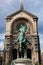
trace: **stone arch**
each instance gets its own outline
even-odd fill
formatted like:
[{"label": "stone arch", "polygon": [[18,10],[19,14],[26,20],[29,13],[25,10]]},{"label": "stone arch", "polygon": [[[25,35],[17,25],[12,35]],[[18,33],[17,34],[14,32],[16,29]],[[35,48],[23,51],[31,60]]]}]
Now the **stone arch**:
[{"label": "stone arch", "polygon": [[32,26],[32,23],[29,19],[21,17],[22,18],[18,18],[14,20],[12,20],[11,27],[11,32],[12,34],[14,24],[18,21],[20,20],[24,20]]},{"label": "stone arch", "polygon": [[28,48],[27,51],[27,58],[31,59],[32,57],[31,58],[32,52],[30,48]]},{"label": "stone arch", "polygon": [[17,58],[17,49],[15,48],[13,49],[12,50],[12,56],[13,54],[12,58],[13,56],[13,60]]}]

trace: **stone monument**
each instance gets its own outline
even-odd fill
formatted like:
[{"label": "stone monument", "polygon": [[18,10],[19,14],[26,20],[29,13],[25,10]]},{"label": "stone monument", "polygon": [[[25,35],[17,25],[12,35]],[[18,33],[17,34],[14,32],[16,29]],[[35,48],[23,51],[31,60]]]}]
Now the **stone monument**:
[{"label": "stone monument", "polygon": [[18,50],[21,56],[21,58],[25,58],[26,56],[25,52],[26,50],[26,43],[28,42],[30,44],[29,40],[27,39],[25,34],[26,30],[26,26],[20,25],[19,34],[19,35],[16,42],[17,44],[19,41],[19,46]]},{"label": "stone monument", "polygon": [[[40,50],[39,34],[38,34],[38,17],[36,15],[33,14],[32,13],[28,12],[24,8],[23,4],[21,4],[21,6],[20,6],[20,10],[18,10],[18,11],[11,14],[6,17],[6,33],[5,33],[5,41],[4,40],[3,65],[7,65],[9,62],[11,63],[13,60],[16,60],[14,62],[16,62],[17,61],[18,64],[18,60],[21,63],[21,62],[23,63],[23,62],[25,63],[24,60],[27,62],[27,61],[30,61],[31,62],[31,61],[34,61],[34,63],[38,62],[39,64],[41,64],[41,50]],[[22,59],[22,58],[24,58]],[[25,59],[23,60],[23,59]],[[21,61],[22,60],[22,61]],[[29,64],[29,63],[28,64]]]},{"label": "stone monument", "polygon": [[19,58],[17,59],[12,61],[11,64],[12,65],[33,65],[35,64],[31,61],[33,60],[23,58]]},{"label": "stone monument", "polygon": [[27,48],[26,50],[26,43],[29,42],[27,43],[31,44],[27,38],[25,34],[26,30],[26,26],[22,25],[20,25],[20,27],[18,31],[19,31],[19,35],[17,39],[15,44],[18,43],[19,43],[18,52],[20,53],[20,57],[22,57],[12,61],[11,65],[32,65],[32,63],[33,63],[31,59],[27,59],[26,52]]}]

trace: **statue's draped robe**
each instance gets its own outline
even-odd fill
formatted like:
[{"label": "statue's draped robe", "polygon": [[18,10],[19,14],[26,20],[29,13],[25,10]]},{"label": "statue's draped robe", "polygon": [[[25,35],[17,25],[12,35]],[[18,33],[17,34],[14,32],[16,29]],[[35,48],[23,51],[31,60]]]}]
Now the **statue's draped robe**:
[{"label": "statue's draped robe", "polygon": [[22,57],[24,57],[24,55],[26,48],[26,43],[28,42],[29,43],[28,39],[27,39],[25,34],[26,30],[26,27],[21,25],[21,29],[20,27],[19,32],[20,32],[16,42],[19,42],[19,46],[18,50],[21,54]]}]

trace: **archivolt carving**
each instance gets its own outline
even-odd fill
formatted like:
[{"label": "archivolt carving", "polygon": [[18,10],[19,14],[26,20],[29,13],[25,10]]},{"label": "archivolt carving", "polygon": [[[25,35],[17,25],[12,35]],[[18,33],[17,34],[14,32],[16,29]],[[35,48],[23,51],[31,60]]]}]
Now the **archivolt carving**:
[{"label": "archivolt carving", "polygon": [[24,18],[19,18],[15,20],[13,20],[11,27],[11,33],[17,33],[17,32],[19,28],[20,24],[26,25],[27,29],[27,32],[31,30],[32,26],[32,21],[31,23],[28,19]]}]

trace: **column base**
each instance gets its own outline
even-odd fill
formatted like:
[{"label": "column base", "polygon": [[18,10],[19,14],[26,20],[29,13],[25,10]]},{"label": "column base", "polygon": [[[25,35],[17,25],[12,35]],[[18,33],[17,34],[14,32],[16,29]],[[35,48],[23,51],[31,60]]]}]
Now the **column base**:
[{"label": "column base", "polygon": [[18,58],[18,59],[12,61],[11,64],[12,65],[34,65],[31,59],[22,58]]}]

